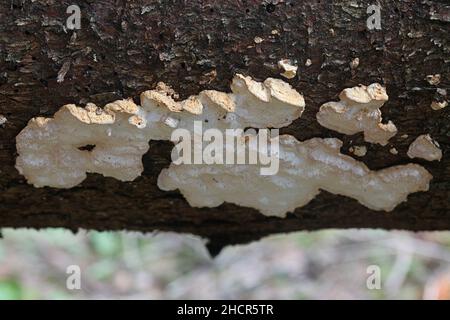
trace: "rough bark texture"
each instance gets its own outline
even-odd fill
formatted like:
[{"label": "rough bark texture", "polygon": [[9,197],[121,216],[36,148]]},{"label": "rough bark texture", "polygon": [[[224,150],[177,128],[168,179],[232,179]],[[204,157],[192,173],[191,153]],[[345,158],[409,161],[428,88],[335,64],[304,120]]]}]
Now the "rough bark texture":
[{"label": "rough bark texture", "polygon": [[[444,1],[405,0],[401,1],[381,0],[382,30],[369,31],[366,27],[367,7],[377,1],[253,1],[230,1],[70,0],[11,0],[0,3],[0,114],[8,119],[0,128],[0,227],[65,227],[74,230],[81,228],[105,230],[165,230],[194,233],[211,239],[210,248],[214,251],[227,244],[247,242],[272,233],[329,228],[374,228],[420,230],[450,230],[450,107],[436,112],[429,107],[436,94],[436,88],[450,88],[450,10]],[[413,161],[422,164],[434,175],[429,192],[410,195],[408,200],[390,213],[370,211],[353,200],[324,192],[309,204],[284,219],[268,218],[253,210],[228,204],[212,209],[191,208],[178,192],[161,192],[155,183],[161,169],[169,165],[171,143],[151,141],[150,151],[144,157],[145,172],[137,180],[127,183],[93,174],[79,186],[69,190],[31,187],[15,168],[15,137],[33,116],[51,116],[62,104],[94,102],[100,105],[119,98],[132,97],[162,81],[174,87],[183,98],[205,89],[228,90],[233,73],[240,72],[261,80],[269,76],[278,77],[277,60],[291,58],[299,62],[299,76],[289,81],[306,99],[307,109],[301,118],[282,131],[302,140],[314,137],[337,137],[345,141],[343,153],[350,145],[364,143],[362,135],[344,136],[321,127],[314,118],[321,103],[335,99],[343,88],[375,82],[386,84],[390,100],[382,110],[385,121],[392,120],[400,130],[388,146],[368,145],[368,154],[362,159],[372,170],[410,162],[406,155],[407,147],[419,134],[428,133],[440,143],[444,156],[441,162]],[[67,18],[66,7],[77,3],[81,9],[81,29],[74,32],[64,28]],[[424,78],[438,72],[442,77],[440,85],[432,86]],[[348,64],[357,56],[361,62],[353,71]],[[397,156],[388,152],[392,145],[400,152]],[[304,66],[308,57],[312,62],[311,67]],[[264,40],[260,43],[254,43],[257,36]]]}]

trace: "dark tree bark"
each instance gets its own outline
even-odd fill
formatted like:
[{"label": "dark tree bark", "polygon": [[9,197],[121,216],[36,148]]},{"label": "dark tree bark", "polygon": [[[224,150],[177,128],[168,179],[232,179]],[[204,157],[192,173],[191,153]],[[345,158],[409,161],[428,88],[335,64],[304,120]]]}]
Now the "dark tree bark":
[{"label": "dark tree bark", "polygon": [[[0,128],[0,227],[63,227],[75,230],[82,228],[104,230],[167,230],[197,234],[210,239],[210,247],[214,252],[227,244],[247,242],[272,233],[329,228],[373,228],[423,230],[450,230],[450,143],[450,107],[437,111],[430,109],[430,103],[437,98],[436,88],[450,88],[450,11],[445,1],[406,0],[402,1],[380,0],[382,29],[369,31],[366,26],[367,7],[378,1],[322,1],[318,0],[298,1],[228,1],[72,0],[68,1],[46,0],[11,0],[0,3],[0,113],[8,120]],[[16,155],[15,137],[33,116],[51,116],[61,106],[68,103],[83,104],[90,101],[101,105],[119,98],[133,97],[163,81],[175,88],[182,98],[206,89],[229,90],[229,82],[237,71],[260,80],[278,76],[277,60],[291,58],[299,62],[299,76],[288,81],[305,96],[307,107],[302,117],[281,131],[302,140],[314,137],[338,137],[344,141],[343,153],[352,144],[363,143],[362,135],[345,136],[321,127],[314,118],[321,103],[335,99],[343,88],[375,82],[386,84],[390,99],[382,110],[385,121],[392,120],[400,130],[388,146],[368,145],[368,154],[361,159],[373,170],[411,162],[421,163],[433,174],[430,192],[413,194],[391,213],[371,211],[351,199],[323,192],[310,203],[284,219],[268,218],[254,210],[229,204],[210,209],[191,208],[178,192],[163,192],[157,188],[156,179],[161,169],[169,166],[171,143],[150,141],[150,150],[144,157],[145,172],[132,183],[92,174],[80,185],[71,189],[33,188],[14,168]],[[441,144],[444,159],[440,162],[412,161],[406,155],[407,147],[418,135],[428,133]],[[75,32],[64,28],[67,19],[66,8],[73,3],[81,7],[81,29]],[[441,74],[441,83],[435,87],[424,79],[431,74]],[[353,71],[348,65],[356,56],[361,62]],[[392,145],[400,152],[397,156],[388,152]],[[311,59],[313,65],[305,67],[305,59]],[[263,42],[255,44],[254,37],[261,37]]]}]

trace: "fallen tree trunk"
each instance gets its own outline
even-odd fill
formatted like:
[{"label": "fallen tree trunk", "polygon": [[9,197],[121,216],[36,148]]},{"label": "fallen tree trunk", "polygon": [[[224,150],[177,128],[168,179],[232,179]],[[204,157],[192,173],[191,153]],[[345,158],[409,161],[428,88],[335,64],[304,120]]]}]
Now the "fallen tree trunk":
[{"label": "fallen tree trunk", "polygon": [[[450,161],[449,157],[450,107],[435,111],[429,105],[438,97],[437,88],[448,89],[450,82],[450,11],[443,1],[406,0],[401,2],[381,0],[381,29],[368,30],[367,23],[369,1],[165,1],[77,1],[81,11],[81,29],[67,31],[66,20],[70,15],[65,12],[73,1],[44,0],[40,1],[13,0],[0,3],[0,114],[6,118],[0,129],[0,227],[63,227],[71,229],[123,230],[188,232],[209,238],[211,251],[217,251],[226,244],[247,242],[273,233],[328,228],[372,228],[422,230],[450,230]],[[383,109],[383,119],[394,121],[399,131],[386,147],[367,144],[369,153],[362,159],[372,170],[412,162],[421,163],[434,176],[429,191],[410,195],[407,201],[389,213],[369,210],[351,199],[323,192],[305,207],[299,208],[285,219],[267,218],[255,210],[228,204],[209,209],[192,208],[178,192],[162,192],[156,185],[157,175],[170,164],[171,143],[152,141],[148,152],[143,159],[145,169],[141,177],[132,182],[124,182],[94,174],[77,187],[66,190],[32,187],[15,169],[15,138],[33,116],[50,116],[64,104],[93,102],[99,105],[121,98],[137,98],[140,92],[153,88],[159,80],[169,84],[184,98],[205,89],[228,91],[231,78],[238,71],[259,80],[278,76],[277,62],[285,57],[299,63],[299,76],[288,82],[306,97],[306,110],[302,117],[280,132],[291,134],[300,140],[316,137],[336,137],[344,141],[342,152],[347,153],[350,146],[364,143],[362,135],[345,136],[321,127],[314,117],[321,103],[334,100],[343,88],[377,81],[386,85],[390,99]],[[439,162],[413,161],[406,156],[407,147],[418,135],[428,133],[441,144],[443,159]],[[433,85],[425,80],[426,75],[441,74],[441,83]],[[398,156],[388,152],[393,146],[399,151]]]}]

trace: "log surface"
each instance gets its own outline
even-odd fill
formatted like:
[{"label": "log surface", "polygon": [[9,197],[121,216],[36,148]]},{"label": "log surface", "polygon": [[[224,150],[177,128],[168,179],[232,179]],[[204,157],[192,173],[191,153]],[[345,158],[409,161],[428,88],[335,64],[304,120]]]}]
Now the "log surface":
[{"label": "log surface", "polygon": [[[405,0],[401,1],[381,0],[381,30],[368,30],[366,9],[373,1],[253,1],[202,1],[98,0],[94,1],[12,0],[0,2],[0,112],[7,120],[0,128],[0,227],[63,227],[75,230],[82,228],[102,230],[166,230],[196,234],[209,238],[211,250],[216,251],[225,245],[250,241],[272,233],[329,228],[372,228],[422,230],[450,230],[450,143],[450,107],[435,112],[429,106],[437,96],[437,88],[450,90],[450,11],[446,1]],[[361,135],[345,136],[321,127],[314,118],[322,103],[336,99],[343,88],[376,82],[386,85],[390,99],[382,109],[384,121],[392,120],[400,131],[385,147],[368,144],[368,154],[361,159],[373,170],[411,162],[420,163],[434,175],[429,192],[412,194],[391,213],[371,211],[351,199],[323,192],[310,203],[284,219],[268,218],[254,210],[229,204],[209,209],[191,208],[179,192],[163,192],[155,185],[159,172],[170,164],[171,143],[150,141],[150,149],[143,159],[145,169],[141,177],[132,182],[124,182],[94,174],[77,187],[67,190],[32,187],[15,169],[15,137],[33,116],[51,116],[64,104],[93,102],[99,105],[121,98],[133,97],[138,102],[138,93],[153,88],[159,80],[171,85],[183,99],[204,89],[228,91],[231,78],[237,71],[261,81],[268,77],[280,77],[277,62],[285,57],[296,60],[299,66],[298,77],[288,80],[290,84],[304,95],[307,106],[303,116],[281,132],[291,134],[300,140],[316,137],[337,137],[344,141],[343,154],[352,145],[365,144]],[[406,156],[407,147],[418,135],[428,133],[441,144],[443,159],[439,162],[412,160]],[[77,3],[81,10],[81,29],[74,31],[66,29],[67,7]],[[430,74],[441,74],[441,83],[434,87],[424,79]],[[349,63],[359,57],[359,67],[351,69]],[[397,156],[389,152],[391,146],[400,151]],[[307,59],[312,61],[311,67],[304,66]]]}]

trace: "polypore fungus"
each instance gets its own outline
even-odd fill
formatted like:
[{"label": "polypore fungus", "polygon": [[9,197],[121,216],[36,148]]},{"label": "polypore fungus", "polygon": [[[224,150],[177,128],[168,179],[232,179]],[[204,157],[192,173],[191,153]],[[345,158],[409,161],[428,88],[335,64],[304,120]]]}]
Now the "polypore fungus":
[{"label": "polypore fungus", "polygon": [[284,77],[288,79],[291,79],[295,77],[298,69],[298,66],[297,66],[293,64],[292,63],[290,59],[283,59],[278,62],[278,67],[284,71],[281,73],[280,74]]},{"label": "polypore fungus", "polygon": [[439,74],[433,74],[431,75],[427,75],[425,79],[427,80],[430,85],[438,85],[441,81],[441,75]]},{"label": "polypore fungus", "polygon": [[364,132],[365,141],[372,143],[377,143],[382,145],[386,145],[389,139],[397,133],[397,127],[390,121],[386,124],[381,123],[382,118],[380,109],[389,98],[384,87],[377,83],[366,86],[361,86],[345,89],[339,94],[340,102],[328,102],[322,105],[316,116],[319,123],[326,128],[345,134],[350,135],[360,132]]},{"label": "polypore fungus", "polygon": [[[177,101],[177,96],[171,88],[160,82],[156,89],[141,93],[141,107],[129,100],[121,100],[108,104],[102,109],[90,103],[84,108],[73,105],[65,105],[51,118],[39,117],[32,119],[16,138],[18,155],[16,167],[29,183],[37,187],[47,186],[61,188],[69,188],[77,185],[85,179],[88,172],[98,173],[124,181],[131,181],[138,177],[143,169],[141,157],[149,149],[149,140],[171,140],[175,129],[183,129],[196,134],[196,121],[200,121],[205,129],[218,129],[220,134],[228,129],[261,128],[278,128],[288,125],[302,114],[305,105],[303,97],[288,84],[280,80],[269,78],[261,83],[239,74],[233,78],[231,86],[232,94],[207,89],[182,101]],[[289,135],[266,138],[267,145],[279,141],[279,147],[271,150],[276,157],[279,170],[272,175],[262,175],[262,164],[205,164],[172,164],[161,172],[157,183],[162,190],[179,189],[192,206],[213,207],[225,202],[252,207],[267,215],[281,217],[298,207],[305,205],[323,190],[351,197],[371,209],[389,211],[406,199],[409,193],[427,190],[431,176],[423,167],[413,164],[392,167],[378,171],[371,171],[363,163],[340,153],[341,140],[315,138],[302,142]],[[375,85],[344,90],[341,94],[341,102],[328,103],[321,107],[318,118],[349,134],[364,131],[367,140],[384,144],[396,130],[394,124],[382,125],[379,109],[388,98],[382,86]],[[255,149],[253,134],[236,133],[239,144],[236,157]],[[257,148],[258,158],[266,157],[261,149]],[[223,147],[229,147],[228,140]],[[179,140],[174,150],[181,144]]]},{"label": "polypore fungus", "polygon": [[366,155],[367,153],[367,147],[363,146],[353,146],[349,148],[349,151],[355,155],[359,157],[362,157]]},{"label": "polypore fungus", "polygon": [[1,127],[7,122],[7,118],[4,116],[0,114],[0,127]]},{"label": "polypore fungus", "polygon": [[257,82],[248,77],[238,74],[233,79],[231,86],[232,93],[225,93],[213,90],[202,91],[198,96],[192,96],[181,102],[176,102],[167,90],[163,89],[147,91],[141,94],[142,117],[147,119],[147,130],[152,131],[152,139],[169,139],[173,128],[183,128],[193,131],[194,120],[203,121],[205,129],[212,128],[223,130],[233,128],[244,128],[248,127],[261,128],[271,127],[278,128],[288,125],[294,120],[301,116],[305,106],[304,98],[287,83],[279,79],[267,78],[263,83]]},{"label": "polypore fungus", "polygon": [[32,119],[24,130],[16,137],[17,149],[19,156],[16,161],[16,168],[31,183],[36,187],[50,186],[60,188],[70,188],[82,182],[86,177],[86,172],[95,172],[124,181],[134,180],[143,170],[141,156],[148,151],[148,139],[142,130],[137,129],[143,124],[136,115],[140,108],[130,100],[121,100],[108,104],[102,109],[92,104],[88,104],[84,109],[73,105],[65,105],[51,118],[36,117]]},{"label": "polypore fungus", "polygon": [[433,101],[430,106],[433,110],[440,110],[446,108],[448,106],[448,102],[445,100],[443,101]]},{"label": "polypore fungus", "polygon": [[440,161],[442,157],[442,153],[437,142],[433,140],[429,134],[421,135],[414,140],[409,147],[407,154],[410,158],[420,158],[424,159],[428,161],[432,161],[436,160]]},{"label": "polypore fungus", "polygon": [[192,131],[194,120],[205,121],[205,127],[223,129],[253,127],[257,128],[274,127],[281,127],[289,124],[301,115],[305,106],[303,97],[288,84],[281,80],[268,78],[262,84],[239,74],[234,77],[231,87],[233,93],[227,93],[211,90],[206,90],[181,102],[175,101],[175,92],[161,82],[155,90],[145,91],[141,96],[142,107],[135,104],[130,100],[122,100],[107,104],[103,110],[90,103],[84,108],[73,105],[65,105],[51,118],[34,117],[16,138],[18,157],[16,161],[16,169],[26,177],[27,181],[37,187],[47,186],[61,188],[70,188],[82,182],[86,177],[87,172],[98,173],[124,181],[131,181],[138,177],[143,170],[141,158],[148,151],[150,140],[170,140],[173,128],[185,128]]},{"label": "polypore fungus", "polygon": [[227,202],[256,209],[265,215],[283,217],[294,209],[305,205],[323,190],[336,194],[347,196],[355,199],[370,209],[390,211],[401,202],[405,201],[410,193],[427,190],[432,177],[422,166],[414,164],[400,165],[377,171],[371,171],[361,162],[340,153],[342,141],[332,138],[325,139],[315,138],[302,142],[289,135],[279,136],[279,170],[275,175],[265,176],[259,174],[260,165],[211,165],[201,164],[191,165],[183,164],[177,165],[172,163],[168,169],[163,169],[158,179],[158,186],[163,190],[172,190],[179,189],[192,207],[215,207]]}]

